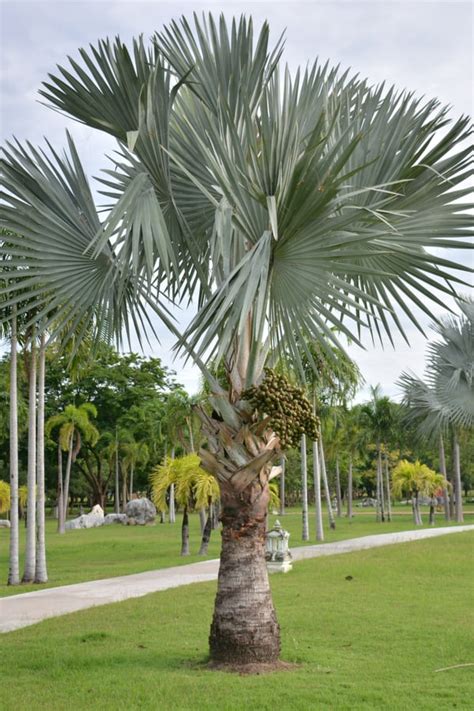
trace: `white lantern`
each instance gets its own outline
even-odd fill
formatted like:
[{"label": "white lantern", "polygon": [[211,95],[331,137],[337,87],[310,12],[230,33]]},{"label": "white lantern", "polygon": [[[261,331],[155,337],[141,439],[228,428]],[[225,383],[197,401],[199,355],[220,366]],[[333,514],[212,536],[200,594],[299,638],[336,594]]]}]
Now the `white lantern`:
[{"label": "white lantern", "polygon": [[266,554],[267,568],[269,572],[287,572],[292,569],[292,557],[288,547],[290,533],[283,529],[278,519],[272,529],[266,535]]}]

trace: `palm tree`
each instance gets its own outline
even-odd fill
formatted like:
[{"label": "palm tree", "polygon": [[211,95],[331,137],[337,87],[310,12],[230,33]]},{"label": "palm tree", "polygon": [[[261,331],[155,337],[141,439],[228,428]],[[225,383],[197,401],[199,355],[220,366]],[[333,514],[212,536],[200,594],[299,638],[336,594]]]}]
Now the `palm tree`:
[{"label": "palm tree", "polygon": [[[404,402],[408,409],[407,420],[416,423],[420,437],[430,440],[439,439],[440,451],[440,467],[444,475],[446,471],[444,438],[448,432],[452,436],[453,478],[452,487],[454,496],[457,522],[461,523],[463,519],[459,440],[461,431],[471,432],[474,426],[474,380],[473,376],[474,350],[474,301],[457,301],[461,312],[458,317],[447,317],[432,327],[441,339],[430,344],[426,372],[426,382],[406,372],[402,373],[399,382],[404,392]],[[448,501],[449,494],[447,486],[443,498]]]},{"label": "palm tree", "polygon": [[377,521],[385,521],[385,498],[390,499],[390,490],[388,466],[386,469],[386,490],[384,493],[383,470],[383,463],[382,458],[385,445],[389,437],[393,421],[392,405],[389,398],[381,395],[380,385],[371,388],[371,400],[364,406],[362,410],[368,432],[375,443],[376,451],[376,488],[377,510]]},{"label": "palm tree", "polygon": [[62,493],[61,507],[59,511],[58,532],[64,534],[69,500],[69,488],[72,466],[80,451],[83,440],[95,444],[99,437],[99,433],[95,426],[91,423],[89,418],[98,416],[95,406],[90,403],[83,403],[77,407],[73,405],[67,405],[63,412],[50,418],[46,424],[46,433],[49,437],[54,430],[58,430],[58,444],[61,450],[68,452],[64,484],[61,480],[59,489]]},{"label": "palm tree", "polygon": [[[441,487],[446,487],[447,483],[442,476],[437,474],[426,465],[419,462],[418,460],[414,463],[402,459],[395,468],[393,472],[393,481],[392,485],[393,491],[396,496],[406,495],[411,497],[412,503],[412,510],[415,525],[422,525],[421,515],[419,505],[419,494],[425,494],[432,498],[437,490]],[[430,511],[430,523],[434,523],[434,516],[432,511]]]},{"label": "palm tree", "polygon": [[[209,406],[199,410],[207,445],[199,450],[203,467],[218,479],[221,494],[223,533],[218,588],[210,638],[213,661],[240,663],[276,660],[280,647],[279,629],[271,598],[264,554],[264,534],[272,463],[281,456],[280,440],[267,417],[259,417],[242,395],[248,387],[261,385],[265,366],[289,355],[303,378],[300,352],[306,341],[337,340],[332,325],[358,343],[359,328],[390,339],[399,306],[409,313],[418,293],[436,301],[436,292],[453,294],[452,266],[433,248],[457,245],[471,223],[461,199],[468,191],[460,185],[468,171],[469,148],[458,148],[469,134],[469,119],[460,117],[447,131],[447,109],[384,86],[371,87],[368,82],[317,64],[296,76],[278,74],[283,43],[270,48],[268,24],[264,23],[254,45],[252,21],[243,17],[228,28],[223,17],[217,22],[211,17],[192,26],[184,19],[156,34],[150,51],[139,38],[130,50],[118,39],[81,52],[84,68],[75,63],[48,79],[41,96],[57,109],[120,140],[119,152],[104,180],[112,205],[101,222],[71,136],[67,160],[54,152],[50,157],[29,146],[8,144],[2,161],[6,196],[1,215],[4,225],[24,235],[3,246],[14,262],[21,251],[24,268],[14,286],[17,295],[25,287],[39,310],[34,322],[54,317],[55,330],[80,318],[103,336],[153,333],[152,315],[159,318],[177,338],[177,347],[201,368],[210,390]],[[197,314],[183,333],[168,314],[168,304],[197,299]],[[223,362],[227,385],[220,384],[205,363]]]},{"label": "palm tree", "polygon": [[125,453],[123,464],[126,470],[130,470],[129,496],[132,498],[133,494],[134,476],[135,468],[138,464],[146,465],[149,459],[149,450],[146,442],[136,441],[132,436],[131,440],[123,445],[123,449]]}]

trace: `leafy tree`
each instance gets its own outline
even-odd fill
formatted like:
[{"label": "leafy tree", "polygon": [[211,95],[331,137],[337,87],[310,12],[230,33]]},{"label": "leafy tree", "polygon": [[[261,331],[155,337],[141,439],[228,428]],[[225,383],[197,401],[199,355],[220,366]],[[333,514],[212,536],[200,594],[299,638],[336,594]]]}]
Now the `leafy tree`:
[{"label": "leafy tree", "polygon": [[[1,213],[4,225],[25,235],[3,248],[13,258],[23,249],[25,266],[15,290],[27,286],[43,317],[55,317],[55,330],[80,319],[96,328],[98,337],[136,333],[144,339],[155,314],[176,335],[178,348],[199,365],[209,383],[211,412],[199,409],[208,446],[200,451],[203,466],[219,480],[222,504],[223,540],[217,597],[210,637],[211,655],[214,661],[240,663],[276,660],[280,651],[279,630],[271,599],[264,557],[265,520],[273,461],[281,457],[279,437],[258,418],[241,394],[262,380],[264,367],[289,354],[303,377],[301,352],[306,341],[338,340],[331,330],[332,325],[355,340],[361,327],[389,339],[400,307],[412,316],[411,301],[430,311],[417,295],[440,301],[435,292],[453,294],[452,265],[433,249],[456,245],[471,225],[461,199],[468,191],[460,186],[467,174],[470,148],[458,148],[469,134],[469,119],[461,118],[446,130],[447,110],[412,97],[315,64],[295,77],[278,75],[282,44],[269,48],[269,27],[264,24],[254,45],[252,20],[233,21],[231,29],[210,17],[191,28],[185,19],[156,34],[150,51],[139,38],[130,52],[119,39],[82,53],[85,69],[76,64],[49,79],[41,94],[51,105],[88,125],[107,132],[120,140],[119,152],[104,180],[113,204],[101,222],[72,139],[68,137],[68,158],[8,144],[2,166],[8,195]],[[169,315],[168,306],[196,297],[199,311],[183,334]],[[206,367],[205,360],[224,361],[228,386],[223,388]]]},{"label": "leafy tree", "polygon": [[[414,522],[415,525],[422,525],[421,515],[419,505],[419,495],[425,494],[432,497],[437,490],[446,486],[446,482],[442,476],[437,474],[426,465],[417,460],[413,463],[403,459],[395,468],[393,472],[393,481],[392,485],[393,491],[396,496],[410,496],[412,501],[412,507]],[[430,522],[432,522],[432,514],[430,514]]]}]

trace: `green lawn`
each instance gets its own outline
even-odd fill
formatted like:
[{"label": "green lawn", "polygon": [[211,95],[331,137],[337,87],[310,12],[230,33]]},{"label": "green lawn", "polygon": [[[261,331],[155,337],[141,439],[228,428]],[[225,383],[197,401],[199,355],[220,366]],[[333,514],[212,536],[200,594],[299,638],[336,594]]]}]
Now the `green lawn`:
[{"label": "green lawn", "polygon": [[282,659],[301,665],[294,670],[265,676],[244,677],[209,671],[204,667],[215,583],[198,584],[77,613],[1,636],[0,665],[3,674],[0,707],[6,711],[60,711],[72,708],[100,710],[227,711],[335,711],[382,710],[418,711],[454,709],[465,711],[473,707],[474,666],[435,672],[441,668],[473,662],[472,631],[474,623],[472,601],[474,534],[468,533],[297,563],[290,574],[271,576],[272,586],[283,637]]},{"label": "green lawn", "polygon": [[[192,556],[180,557],[180,515],[176,524],[157,524],[152,527],[128,527],[117,525],[83,530],[69,531],[62,537],[56,533],[56,521],[47,520],[47,538],[49,587],[140,572],[203,560],[197,556],[200,540],[198,515],[190,515],[190,538]],[[325,524],[326,542],[391,531],[408,530],[414,528],[409,507],[397,507],[392,523],[377,524],[373,510],[357,510],[354,519],[350,522],[344,518],[338,519],[336,530],[331,532]],[[8,570],[8,529],[0,529],[0,597],[38,589],[45,586],[26,586],[10,587],[6,585]],[[283,525],[291,532],[290,545],[294,546],[301,545],[301,512],[291,508],[282,519]],[[213,531],[209,551],[209,558],[219,557],[220,531]],[[315,543],[314,512],[310,511],[310,543]],[[444,517],[440,513],[437,517],[437,526],[445,525]],[[23,554],[25,529],[21,526],[21,551]],[[465,515],[465,523],[474,523],[474,514]],[[272,515],[270,519],[270,527],[277,517]],[[424,518],[426,525],[427,517],[425,513]]]}]

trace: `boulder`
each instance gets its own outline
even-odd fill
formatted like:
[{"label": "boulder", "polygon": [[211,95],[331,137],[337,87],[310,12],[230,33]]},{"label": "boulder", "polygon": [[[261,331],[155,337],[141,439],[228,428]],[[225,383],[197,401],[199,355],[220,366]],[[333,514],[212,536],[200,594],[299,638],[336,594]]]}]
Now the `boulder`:
[{"label": "boulder", "polygon": [[9,520],[4,519],[0,519],[0,528],[10,528],[11,526],[11,524]]},{"label": "boulder", "polygon": [[76,518],[66,522],[65,527],[67,530],[82,529],[102,526],[104,523],[104,512],[100,505],[95,505],[89,513],[83,514]]},{"label": "boulder", "polygon": [[128,518],[127,525],[151,525],[155,523],[156,513],[156,509],[153,503],[148,498],[142,497],[144,498],[135,499],[128,502],[125,508],[125,513]]},{"label": "boulder", "polygon": [[128,521],[128,516],[125,514],[118,514],[115,513],[111,514],[107,514],[104,519],[103,525],[119,524],[126,525]]}]

